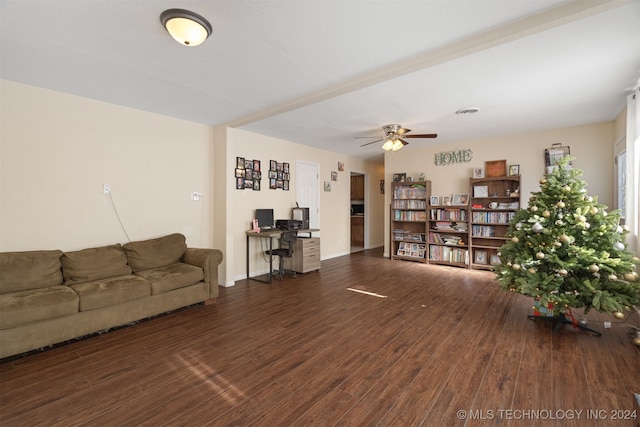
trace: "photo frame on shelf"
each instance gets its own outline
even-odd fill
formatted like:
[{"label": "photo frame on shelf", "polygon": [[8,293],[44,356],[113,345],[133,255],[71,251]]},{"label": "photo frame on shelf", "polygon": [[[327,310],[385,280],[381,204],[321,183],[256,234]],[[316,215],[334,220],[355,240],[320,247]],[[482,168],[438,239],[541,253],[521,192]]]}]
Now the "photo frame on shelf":
[{"label": "photo frame on shelf", "polygon": [[406,182],[406,173],[394,173],[393,176],[393,182]]},{"label": "photo frame on shelf", "polygon": [[469,194],[467,193],[457,193],[453,195],[452,205],[460,206],[463,205],[467,205],[469,200]]},{"label": "photo frame on shelf", "polygon": [[496,265],[501,264],[501,262],[500,257],[496,254],[492,254],[491,257],[491,263],[492,265]]},{"label": "photo frame on shelf", "polygon": [[430,205],[433,206],[439,206],[440,204],[440,197],[438,196],[430,196]]},{"label": "photo frame on shelf", "polygon": [[486,264],[487,262],[487,252],[485,251],[475,250],[474,255],[474,263],[477,264]]},{"label": "photo frame on shelf", "polygon": [[485,186],[476,186],[478,185],[474,186],[474,193],[473,197],[480,198],[485,197],[489,197],[488,192],[488,186],[484,185]]},{"label": "photo frame on shelf", "polygon": [[485,172],[484,168],[474,168],[473,171],[473,178],[484,178],[485,176]]},{"label": "photo frame on shelf", "polygon": [[520,175],[520,166],[518,165],[510,165],[509,168],[509,176],[515,176]]},{"label": "photo frame on shelf", "polygon": [[442,204],[445,206],[451,206],[452,204],[452,196],[450,195],[446,195],[442,196]]}]

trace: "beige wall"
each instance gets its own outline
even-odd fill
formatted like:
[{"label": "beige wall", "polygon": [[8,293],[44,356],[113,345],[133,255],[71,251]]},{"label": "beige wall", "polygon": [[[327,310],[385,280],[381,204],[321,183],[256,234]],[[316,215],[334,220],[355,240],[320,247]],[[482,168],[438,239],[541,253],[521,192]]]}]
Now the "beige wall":
[{"label": "beige wall", "polygon": [[[287,141],[237,129],[228,129],[227,139],[234,148],[233,163],[229,164],[227,174],[229,178],[227,189],[233,192],[232,202],[234,207],[234,216],[229,218],[229,225],[233,230],[231,242],[227,242],[228,252],[233,254],[233,276],[227,275],[226,282],[246,277],[246,243],[245,232],[250,226],[256,208],[273,208],[276,219],[290,218],[291,208],[296,206],[296,162],[301,161],[318,164],[319,168],[320,199],[319,232],[313,235],[321,238],[321,259],[326,259],[350,253],[350,171],[362,172],[369,177],[370,247],[381,247],[384,243],[384,197],[379,190],[379,183],[383,176],[383,165],[326,151]],[[236,190],[233,177],[236,156],[260,160],[263,178],[261,191],[245,190]],[[268,178],[269,160],[290,163],[291,187],[289,191],[268,189]],[[267,246],[260,247],[260,239],[252,239],[250,257],[251,275],[265,272],[268,266],[263,259],[262,252]],[[338,172],[338,181],[331,182],[331,192],[325,192],[323,188],[324,181],[330,181],[331,171],[337,171],[338,161],[345,162],[345,172]]]},{"label": "beige wall", "polygon": [[[7,81],[0,81],[1,98],[0,133],[0,251],[52,249],[72,250],[127,241],[109,197],[102,194],[102,184],[110,184],[114,202],[131,240],[138,240],[175,232],[185,233],[189,246],[212,247],[213,233],[211,226],[213,131],[210,127]],[[204,194],[201,201],[192,201],[189,194],[194,191]]]},{"label": "beige wall", "polygon": [[[544,150],[557,142],[570,147],[575,167],[583,170],[588,194],[598,196],[598,201],[608,206],[613,206],[613,162],[614,122],[607,122],[576,127],[495,138],[466,141],[454,144],[420,147],[415,144],[397,152],[385,154],[385,172],[387,181],[391,181],[393,173],[406,173],[410,176],[417,176],[419,172],[425,172],[427,179],[432,181],[432,194],[437,195],[469,192],[469,179],[475,167],[484,167],[484,161],[507,159],[507,165],[516,164],[520,165],[521,181],[521,191],[523,204],[528,201],[530,193],[539,189],[539,180],[544,174]],[[434,163],[435,154],[459,149],[472,149],[473,157],[469,163],[461,163],[437,167]],[[385,237],[385,254],[388,250],[388,237]],[[391,202],[388,194],[386,204]]]}]

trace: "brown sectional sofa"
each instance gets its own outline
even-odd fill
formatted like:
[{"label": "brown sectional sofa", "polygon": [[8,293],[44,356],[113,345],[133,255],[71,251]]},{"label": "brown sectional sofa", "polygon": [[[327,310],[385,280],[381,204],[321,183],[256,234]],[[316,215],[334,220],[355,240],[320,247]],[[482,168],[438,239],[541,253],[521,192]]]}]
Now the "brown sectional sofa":
[{"label": "brown sectional sofa", "polygon": [[172,234],[159,238],[67,252],[56,250],[0,253],[0,359],[126,324],[182,307],[205,301],[214,301],[218,294],[218,266],[224,257],[220,250],[187,248],[185,236],[179,234]]}]

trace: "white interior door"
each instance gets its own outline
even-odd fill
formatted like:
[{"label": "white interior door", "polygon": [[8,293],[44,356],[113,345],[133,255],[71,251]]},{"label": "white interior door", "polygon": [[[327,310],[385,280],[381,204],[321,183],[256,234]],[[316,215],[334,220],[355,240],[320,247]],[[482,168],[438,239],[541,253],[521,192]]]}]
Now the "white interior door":
[{"label": "white interior door", "polygon": [[310,228],[320,228],[319,215],[319,164],[298,160],[296,163],[296,201],[300,207],[309,207],[309,218]]}]

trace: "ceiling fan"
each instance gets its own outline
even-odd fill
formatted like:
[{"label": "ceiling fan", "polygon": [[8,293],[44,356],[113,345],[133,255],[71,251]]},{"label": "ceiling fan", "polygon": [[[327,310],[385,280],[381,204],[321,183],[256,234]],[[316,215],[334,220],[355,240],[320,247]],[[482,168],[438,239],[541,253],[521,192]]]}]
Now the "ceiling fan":
[{"label": "ceiling fan", "polygon": [[[361,145],[362,146],[366,146],[377,142],[384,141],[382,149],[386,151],[396,151],[409,143],[404,139],[413,138],[436,138],[438,134],[422,134],[406,135],[412,130],[404,128],[398,124],[389,124],[384,126],[383,125],[384,137],[378,139]],[[358,138],[379,138],[377,137],[355,137]]]}]

